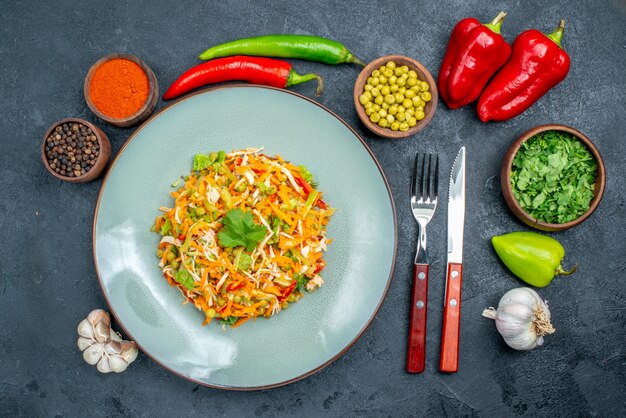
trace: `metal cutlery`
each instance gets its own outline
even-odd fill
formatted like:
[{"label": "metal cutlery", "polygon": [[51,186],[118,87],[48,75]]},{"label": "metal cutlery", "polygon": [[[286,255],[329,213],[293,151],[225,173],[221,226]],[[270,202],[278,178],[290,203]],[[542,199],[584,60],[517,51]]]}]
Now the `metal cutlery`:
[{"label": "metal cutlery", "polygon": [[415,163],[411,186],[411,197],[410,201],[412,213],[419,225],[419,235],[415,260],[412,289],[412,299],[410,313],[410,322],[406,369],[410,373],[420,373],[424,371],[425,365],[425,350],[427,307],[429,262],[427,248],[426,226],[432,218],[436,209],[438,192],[438,173],[439,159],[437,154],[423,154],[417,153],[415,159]]},{"label": "metal cutlery", "polygon": [[459,345],[461,298],[463,241],[465,206],[465,174],[466,168],[465,147],[462,147],[458,152],[451,171],[448,202],[448,250],[446,276],[446,289],[445,293],[440,362],[440,372],[452,373],[458,371],[458,361]]}]

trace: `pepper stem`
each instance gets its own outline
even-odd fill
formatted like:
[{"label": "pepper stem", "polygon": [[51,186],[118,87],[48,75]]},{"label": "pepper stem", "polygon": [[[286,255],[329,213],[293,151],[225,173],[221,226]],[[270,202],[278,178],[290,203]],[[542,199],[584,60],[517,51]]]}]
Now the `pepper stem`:
[{"label": "pepper stem", "polygon": [[508,12],[502,11],[489,23],[483,25],[487,27],[495,33],[500,34],[500,29],[505,17],[506,17],[507,13]]},{"label": "pepper stem", "polygon": [[555,42],[558,46],[562,48],[561,43],[562,38],[564,33],[565,20],[561,19],[558,26],[553,33],[545,35],[549,38]]},{"label": "pepper stem", "polygon": [[555,274],[558,275],[570,275],[576,271],[577,269],[577,264],[575,264],[572,269],[571,269],[568,271],[564,270],[562,266],[560,264],[556,269]]},{"label": "pepper stem", "polygon": [[320,75],[313,73],[301,75],[297,74],[295,71],[291,70],[288,77],[285,87],[290,87],[296,85],[315,79],[318,81],[318,86],[316,90],[316,96],[320,96],[323,92],[324,84],[323,78]]},{"label": "pepper stem", "polygon": [[364,67],[367,65],[355,56],[351,54],[350,55],[347,61],[348,63],[352,63],[357,64],[363,67]]}]

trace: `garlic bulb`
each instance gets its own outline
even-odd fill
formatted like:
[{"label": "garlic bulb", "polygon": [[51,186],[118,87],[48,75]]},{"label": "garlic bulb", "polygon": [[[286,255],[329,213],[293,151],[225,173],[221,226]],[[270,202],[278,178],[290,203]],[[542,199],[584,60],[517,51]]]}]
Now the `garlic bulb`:
[{"label": "garlic bulb", "polygon": [[491,307],[483,311],[482,316],[495,320],[497,329],[509,346],[516,350],[529,350],[541,346],[544,340],[542,336],[556,332],[550,321],[550,312],[547,305],[533,289],[523,287],[510,290],[500,300],[497,310]]},{"label": "garlic bulb", "polygon": [[121,335],[114,331],[110,326],[110,315],[105,311],[98,309],[91,312],[88,317],[79,323],[78,328],[79,337],[77,343],[78,347],[83,353],[83,358],[88,364],[97,365],[97,370],[103,373],[115,372],[119,373],[125,370],[131,362],[135,360],[138,354],[137,348],[135,342],[122,340]]}]

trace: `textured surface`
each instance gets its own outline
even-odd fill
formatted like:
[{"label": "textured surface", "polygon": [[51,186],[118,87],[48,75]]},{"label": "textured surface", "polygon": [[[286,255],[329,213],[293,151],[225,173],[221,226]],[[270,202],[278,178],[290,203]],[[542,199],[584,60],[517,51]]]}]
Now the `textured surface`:
[{"label": "textured surface", "polygon": [[[181,413],[181,409],[190,415],[241,416],[355,416],[466,415],[625,416],[625,326],[626,218],[624,177],[626,85],[626,4],[622,1],[502,1],[498,2],[452,1],[374,3],[313,1],[300,8],[286,1],[244,3],[238,2],[159,1],[0,2],[0,55],[0,116],[1,226],[5,244],[0,263],[0,416],[149,416]],[[95,120],[82,99],[82,81],[90,65],[103,55],[116,51],[136,53],[152,67],[164,88],[209,45],[243,36],[275,32],[314,33],[340,39],[365,60],[394,52],[415,57],[436,75],[452,25],[466,15],[489,21],[501,8],[510,12],[502,32],[508,40],[530,26],[550,32],[561,16],[568,20],[564,44],[572,58],[572,68],[566,80],[520,117],[502,124],[480,124],[471,106],[451,112],[441,104],[431,124],[416,137],[392,142],[375,138],[364,131],[352,106],[352,85],[358,73],[358,67],[332,67],[306,62],[294,62],[300,72],[320,71],[328,85],[321,101],[361,132],[384,167],[397,201],[400,245],[396,272],[388,297],[371,327],[346,355],[316,375],[284,388],[250,393],[227,392],[198,387],[167,372],[143,355],[122,375],[104,376],[85,364],[75,346],[76,325],[91,309],[105,306],[95,275],[91,251],[91,218],[100,181],[80,186],[60,182],[48,174],[39,160],[39,142],[47,126],[62,117],[77,116]],[[505,290],[522,285],[499,263],[488,241],[493,234],[525,229],[508,211],[499,192],[499,163],[511,141],[530,127],[549,122],[564,123],[587,133],[604,155],[608,178],[605,197],[596,213],[580,227],[555,235],[566,247],[568,263],[579,262],[577,275],[559,279],[539,293],[550,302],[557,333],[547,339],[545,347],[527,354],[507,350],[491,322],[479,316],[483,308],[496,304]],[[440,207],[430,228],[431,270],[426,373],[415,377],[404,373],[409,287],[416,228],[405,201],[413,152],[439,151],[445,169],[462,143],[468,147],[468,207],[466,229],[460,373],[448,376],[437,373],[443,279],[445,256],[445,204]],[[116,152],[132,130],[115,129],[96,121],[109,135]],[[312,97],[313,85],[301,85],[294,89]]]}]

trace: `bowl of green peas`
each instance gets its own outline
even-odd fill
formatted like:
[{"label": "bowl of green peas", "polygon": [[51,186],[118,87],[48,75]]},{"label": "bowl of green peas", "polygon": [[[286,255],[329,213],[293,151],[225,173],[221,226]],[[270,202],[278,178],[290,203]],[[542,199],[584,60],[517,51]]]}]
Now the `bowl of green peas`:
[{"label": "bowl of green peas", "polygon": [[354,91],[354,102],[357,113],[364,125],[371,131],[377,135],[388,138],[402,138],[410,136],[422,130],[431,120],[437,107],[438,95],[435,81],[429,71],[418,61],[402,55],[387,55],[372,61],[363,69],[356,81]]}]

